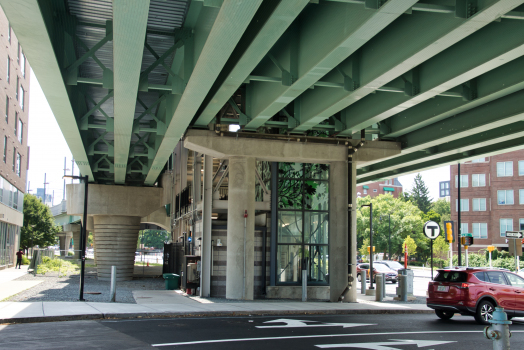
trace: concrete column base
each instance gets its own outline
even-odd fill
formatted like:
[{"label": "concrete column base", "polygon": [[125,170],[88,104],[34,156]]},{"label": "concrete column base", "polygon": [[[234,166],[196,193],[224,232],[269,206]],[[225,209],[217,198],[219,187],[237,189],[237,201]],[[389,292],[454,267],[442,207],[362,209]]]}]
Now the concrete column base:
[{"label": "concrete column base", "polygon": [[95,215],[94,218],[94,223],[96,234],[96,254],[98,279],[104,281],[109,281],[111,276],[111,266],[117,266],[117,281],[132,280],[133,274],[136,248],[140,226],[140,217]]}]

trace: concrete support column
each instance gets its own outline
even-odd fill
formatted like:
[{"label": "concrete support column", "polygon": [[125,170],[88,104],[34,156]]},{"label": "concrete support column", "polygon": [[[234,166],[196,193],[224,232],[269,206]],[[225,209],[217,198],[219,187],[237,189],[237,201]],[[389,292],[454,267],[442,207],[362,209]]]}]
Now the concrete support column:
[{"label": "concrete support column", "polygon": [[71,242],[72,234],[71,232],[62,232],[58,234],[59,240],[60,257],[61,256],[67,256],[67,251],[69,247]]},{"label": "concrete support column", "polygon": [[210,297],[211,279],[211,262],[213,258],[211,251],[212,251],[211,247],[212,217],[212,205],[213,183],[213,156],[204,155],[204,190],[202,211],[203,221],[202,246],[201,251],[202,267],[200,291],[202,297]]},{"label": "concrete support column", "polygon": [[344,301],[348,301],[348,292],[346,288],[348,284],[348,229],[348,168],[346,162],[331,162],[330,167],[329,181],[330,197],[329,226],[330,227],[329,256],[329,268],[330,302],[337,302],[341,296],[344,296]]},{"label": "concrete support column", "polygon": [[110,280],[111,274],[111,266],[117,266],[117,281],[131,280],[133,276],[135,254],[140,226],[140,217],[111,215],[97,215],[93,217],[97,240],[97,271],[99,280]]},{"label": "concrete support column", "polygon": [[[226,299],[239,299],[252,300],[254,295],[254,225],[255,219],[254,214],[255,210],[255,158],[247,157],[230,157],[229,163],[228,206],[227,245],[227,264],[226,287]],[[244,213],[247,209],[248,214],[246,228],[244,228]]]},{"label": "concrete support column", "polygon": [[350,302],[357,302],[357,281],[356,277],[357,249],[357,192],[356,188],[357,180],[357,164],[355,161],[348,164],[348,174],[349,198],[352,205],[349,214],[349,221],[348,219],[349,226],[348,230],[349,236],[349,246],[348,248],[350,273],[353,278],[352,287],[349,291],[349,295],[344,299]]}]

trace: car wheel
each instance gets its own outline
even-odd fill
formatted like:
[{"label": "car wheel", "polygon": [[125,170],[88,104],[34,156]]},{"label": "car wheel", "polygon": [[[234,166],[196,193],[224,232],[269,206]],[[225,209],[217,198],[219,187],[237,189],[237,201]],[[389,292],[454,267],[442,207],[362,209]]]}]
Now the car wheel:
[{"label": "car wheel", "polygon": [[392,284],[396,284],[397,282],[397,280],[392,280],[392,282],[391,280]]},{"label": "car wheel", "polygon": [[495,307],[492,302],[485,300],[480,302],[477,308],[475,315],[475,319],[477,323],[485,325],[490,325],[489,320],[491,320],[493,316],[492,315],[495,310]]},{"label": "car wheel", "polygon": [[451,319],[454,315],[454,313],[449,311],[435,310],[435,313],[440,319],[447,320]]},{"label": "car wheel", "polygon": [[362,281],[362,277],[361,274],[357,274],[357,278],[358,282],[361,282]]}]

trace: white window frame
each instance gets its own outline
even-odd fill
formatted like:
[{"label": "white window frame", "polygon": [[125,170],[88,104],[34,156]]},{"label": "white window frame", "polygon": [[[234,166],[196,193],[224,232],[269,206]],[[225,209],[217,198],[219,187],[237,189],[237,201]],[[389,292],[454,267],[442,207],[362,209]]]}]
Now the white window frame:
[{"label": "white window frame", "polygon": [[472,174],[472,187],[485,187],[486,185],[486,178],[485,174]]},{"label": "white window frame", "polygon": [[[514,191],[512,190],[498,190],[497,193],[497,204],[500,205],[514,205]],[[500,196],[503,192],[504,194],[504,203],[501,203],[500,198]],[[511,203],[509,203],[508,198],[508,194],[510,193],[511,195]]]},{"label": "white window frame", "polygon": [[[513,161],[508,161],[504,162],[497,162],[496,171],[497,169],[497,177],[509,177],[513,176]],[[503,171],[499,171],[501,170],[500,167],[503,167]]]},{"label": "white window frame", "polygon": [[484,157],[482,158],[474,159],[470,162],[473,163],[478,163],[485,162],[486,160],[486,158]]},{"label": "white window frame", "polygon": [[524,230],[524,219],[520,218],[522,219],[519,219],[519,230],[522,230],[520,231]]},{"label": "white window frame", "polygon": [[367,194],[367,189],[363,189],[363,194]]},{"label": "white window frame", "polygon": [[[461,212],[469,211],[469,199],[461,199]],[[456,199],[456,210],[458,213],[458,199]]]},{"label": "white window frame", "polygon": [[[472,210],[475,211],[486,211],[486,198],[473,198],[472,201]],[[477,210],[476,208],[477,205]]]},{"label": "white window frame", "polygon": [[461,223],[462,232],[461,230],[460,234],[469,233],[468,230],[469,230],[468,227],[468,223]]},{"label": "white window frame", "polygon": [[[500,236],[503,237],[507,236],[506,235],[505,231],[513,231],[513,219],[509,218],[500,218],[499,223]],[[508,222],[512,224],[509,226],[508,227]],[[503,221],[504,219],[504,223],[503,225]],[[503,229],[504,227],[504,231]]]},{"label": "white window frame", "polygon": [[524,189],[519,189],[519,204],[522,204],[520,205],[524,204]]},{"label": "white window frame", "polygon": [[[461,175],[461,184],[460,182],[461,188],[467,188],[468,186],[468,176],[466,173],[465,175]],[[455,175],[455,188],[458,188],[458,175]]]},{"label": "white window frame", "polygon": [[[483,239],[487,239],[488,237],[488,232],[487,223],[473,223],[472,226],[472,233],[474,238]],[[485,232],[485,235],[483,235],[483,232]],[[477,233],[475,232],[477,229]]]}]

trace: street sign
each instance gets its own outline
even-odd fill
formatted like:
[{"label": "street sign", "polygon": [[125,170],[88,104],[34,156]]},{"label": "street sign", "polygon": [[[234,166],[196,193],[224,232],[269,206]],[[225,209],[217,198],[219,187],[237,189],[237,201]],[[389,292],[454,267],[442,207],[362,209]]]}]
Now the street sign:
[{"label": "street sign", "polygon": [[432,221],[427,221],[424,225],[423,229],[423,233],[429,238],[433,240],[437,238],[440,234],[440,227],[436,222]]},{"label": "street sign", "polygon": [[522,231],[506,231],[506,238],[518,239],[522,239],[524,236]]}]

